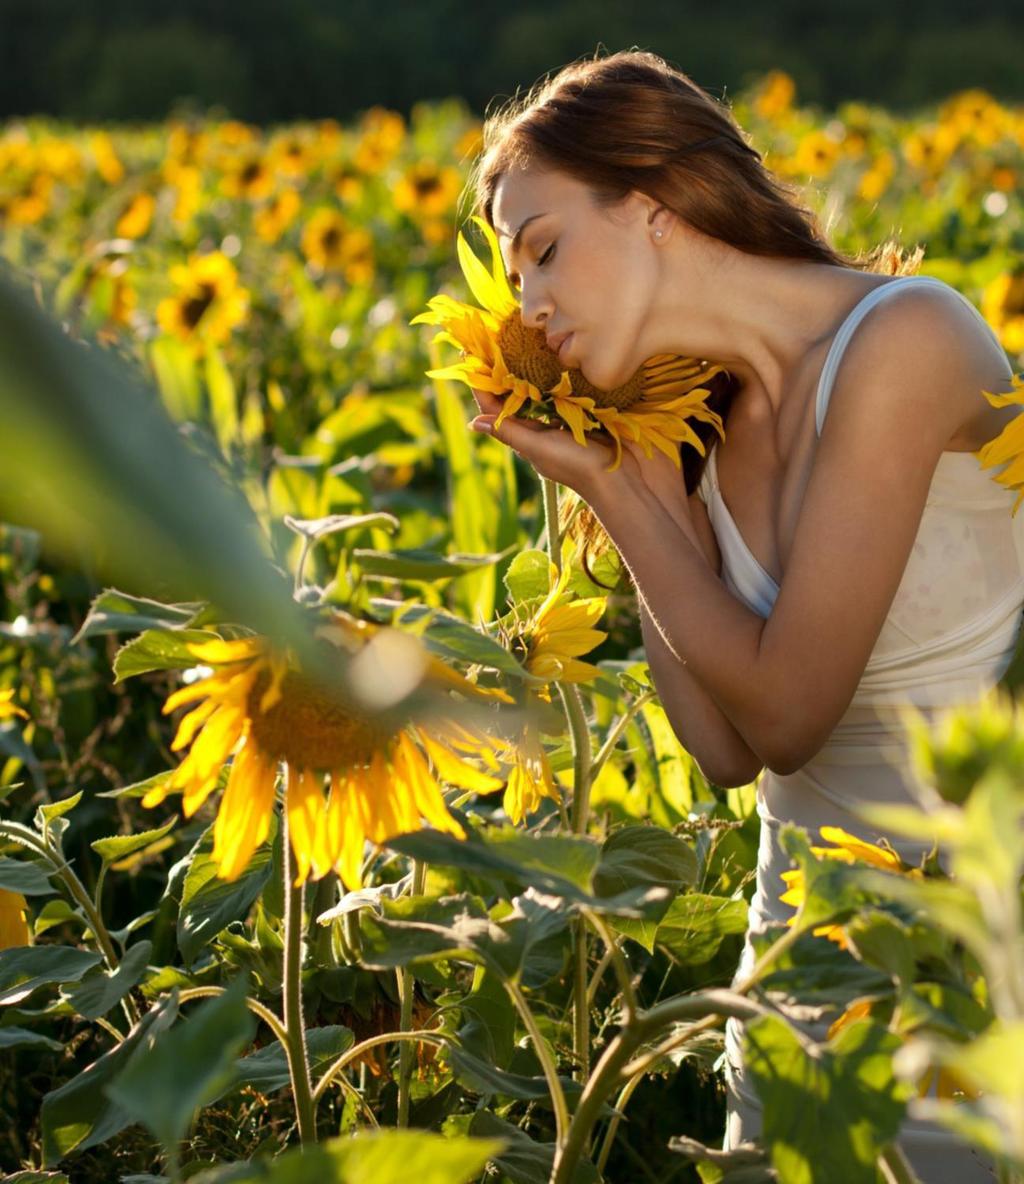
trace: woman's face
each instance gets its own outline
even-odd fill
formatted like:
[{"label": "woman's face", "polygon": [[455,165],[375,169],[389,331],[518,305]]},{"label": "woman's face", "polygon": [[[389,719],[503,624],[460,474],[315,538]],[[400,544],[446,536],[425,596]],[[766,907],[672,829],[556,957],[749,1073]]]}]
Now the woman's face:
[{"label": "woman's face", "polygon": [[644,344],[644,328],[654,299],[659,273],[659,259],[654,237],[655,228],[666,226],[666,210],[636,191],[614,208],[600,208],[588,187],[563,172],[513,169],[502,176],[495,190],[492,215],[508,276],[520,295],[524,324],[543,330],[550,339],[572,334],[558,353],[564,368],[578,367],[589,381],[604,391],[625,383],[649,355]]}]

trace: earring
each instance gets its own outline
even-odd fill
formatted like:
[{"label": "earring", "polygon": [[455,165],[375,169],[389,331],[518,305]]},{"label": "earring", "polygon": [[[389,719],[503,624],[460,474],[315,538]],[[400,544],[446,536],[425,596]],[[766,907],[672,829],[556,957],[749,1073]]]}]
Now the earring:
[{"label": "earring", "polygon": [[662,229],[657,229],[655,232],[655,237],[660,239],[662,237],[663,233]]}]

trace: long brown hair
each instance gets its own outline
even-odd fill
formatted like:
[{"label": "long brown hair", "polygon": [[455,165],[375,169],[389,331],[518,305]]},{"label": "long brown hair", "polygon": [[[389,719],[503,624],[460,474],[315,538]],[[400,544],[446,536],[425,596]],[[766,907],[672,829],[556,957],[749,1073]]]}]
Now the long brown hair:
[{"label": "long brown hair", "polygon": [[[748,254],[805,260],[891,275],[916,273],[924,252],[919,246],[908,256],[893,239],[857,256],[846,256],[830,244],[813,211],[801,203],[799,190],[767,169],[726,106],[653,52],[631,50],[574,62],[535,84],[524,96],[511,99],[484,122],[482,150],[469,179],[477,213],[493,226],[493,200],[499,179],[511,168],[533,165],[563,172],[589,186],[598,205],[614,207],[636,189],[673,211],[692,228]],[[590,508],[569,497],[563,503],[588,569],[587,556],[599,553],[609,542]],[[686,446],[680,451],[687,494],[697,487],[717,433],[712,424],[690,423],[706,448],[705,456]],[[706,404],[726,419],[740,382],[730,373],[722,371],[709,380]]]}]

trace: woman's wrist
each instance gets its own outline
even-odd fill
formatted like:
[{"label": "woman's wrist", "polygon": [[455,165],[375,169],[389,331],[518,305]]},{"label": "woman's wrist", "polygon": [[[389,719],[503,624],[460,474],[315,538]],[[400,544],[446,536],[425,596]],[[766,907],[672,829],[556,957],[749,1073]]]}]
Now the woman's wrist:
[{"label": "woman's wrist", "polygon": [[604,473],[582,495],[611,537],[615,538],[615,531],[628,531],[629,524],[637,522],[639,514],[649,518],[664,512],[689,540],[699,547],[699,542],[687,504],[683,500],[685,493],[681,492],[678,499],[664,500],[638,475],[631,474],[624,467],[612,473]]}]

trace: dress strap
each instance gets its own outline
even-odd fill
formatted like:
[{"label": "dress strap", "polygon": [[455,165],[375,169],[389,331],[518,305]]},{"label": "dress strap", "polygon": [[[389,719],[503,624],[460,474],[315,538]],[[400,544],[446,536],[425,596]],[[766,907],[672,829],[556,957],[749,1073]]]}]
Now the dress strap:
[{"label": "dress strap", "polygon": [[816,393],[816,432],[820,436],[836,373],[843,353],[859,323],[871,308],[893,290],[911,283],[924,283],[937,284],[946,290],[954,293],[977,317],[1001,353],[1005,355],[1005,351],[995,332],[975,305],[957,289],[935,276],[910,275],[897,277],[872,289],[850,312],[835,336],[826,357]]}]

